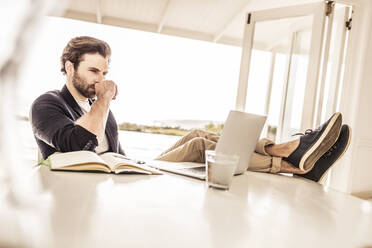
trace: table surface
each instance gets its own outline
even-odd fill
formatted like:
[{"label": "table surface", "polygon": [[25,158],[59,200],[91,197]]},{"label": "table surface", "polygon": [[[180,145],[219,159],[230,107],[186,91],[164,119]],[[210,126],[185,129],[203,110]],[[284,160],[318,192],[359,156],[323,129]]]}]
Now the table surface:
[{"label": "table surface", "polygon": [[22,213],[18,215],[24,229],[34,224],[33,231],[18,238],[37,246],[56,247],[248,247],[367,247],[372,245],[372,203],[346,194],[335,191],[313,182],[300,178],[262,173],[247,172],[243,175],[234,177],[230,190],[225,191],[207,187],[204,181],[168,173],[161,175],[119,175],[95,173],[63,172],[53,172],[44,166],[34,170],[33,180],[37,180],[45,194],[44,200],[39,200],[37,210],[33,210],[33,215]]}]

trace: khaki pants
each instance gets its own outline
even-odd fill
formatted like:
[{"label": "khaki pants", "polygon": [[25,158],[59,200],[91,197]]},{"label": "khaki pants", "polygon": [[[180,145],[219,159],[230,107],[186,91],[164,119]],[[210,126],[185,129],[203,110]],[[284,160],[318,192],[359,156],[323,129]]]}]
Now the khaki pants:
[{"label": "khaki pants", "polygon": [[[193,130],[184,136],[171,147],[165,151],[155,159],[160,160],[174,162],[196,162],[205,163],[205,150],[214,150],[216,146],[219,136],[215,134],[200,130]],[[267,154],[264,147],[275,143],[270,140],[266,139],[260,139],[256,146],[255,151],[252,155],[250,163],[248,170],[252,171],[276,173],[280,171],[281,159],[280,157],[273,157]]]}]

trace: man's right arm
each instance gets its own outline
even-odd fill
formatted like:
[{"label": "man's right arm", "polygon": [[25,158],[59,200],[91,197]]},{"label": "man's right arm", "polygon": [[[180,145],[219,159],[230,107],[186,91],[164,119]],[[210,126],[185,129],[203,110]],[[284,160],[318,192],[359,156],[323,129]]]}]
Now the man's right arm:
[{"label": "man's right arm", "polygon": [[96,90],[97,100],[92,104],[91,111],[77,119],[73,118],[73,111],[62,99],[57,93],[49,92],[39,97],[33,104],[31,111],[31,115],[33,131],[36,137],[50,146],[61,152],[66,152],[84,150],[94,151],[98,145],[98,141],[103,139],[105,132],[105,128],[109,111],[109,107],[111,100],[115,98],[117,94],[117,88],[115,83],[111,81],[106,81],[96,84]]},{"label": "man's right arm", "polygon": [[113,81],[107,80],[100,83],[95,84],[95,88],[96,92],[97,100],[93,103],[89,112],[85,114],[74,123],[83,127],[92,133],[96,135],[99,143],[103,140],[105,133],[105,129],[111,100],[116,98],[117,92],[117,86]]},{"label": "man's right arm", "polygon": [[33,131],[37,139],[39,139],[59,152],[66,152],[84,150],[94,151],[98,143],[96,135],[79,125],[76,125],[73,116],[73,110],[69,108],[63,100],[55,93],[46,93],[34,101],[31,110],[31,118]]}]

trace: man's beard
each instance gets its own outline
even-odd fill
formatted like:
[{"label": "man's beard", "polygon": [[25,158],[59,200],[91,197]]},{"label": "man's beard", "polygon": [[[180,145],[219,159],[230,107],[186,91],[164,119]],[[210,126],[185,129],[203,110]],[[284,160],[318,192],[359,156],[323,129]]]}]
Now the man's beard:
[{"label": "man's beard", "polygon": [[73,78],[72,81],[73,85],[78,92],[83,96],[87,98],[91,98],[95,97],[95,87],[93,83],[93,85],[89,85],[86,80],[80,77],[77,72],[74,72]]}]

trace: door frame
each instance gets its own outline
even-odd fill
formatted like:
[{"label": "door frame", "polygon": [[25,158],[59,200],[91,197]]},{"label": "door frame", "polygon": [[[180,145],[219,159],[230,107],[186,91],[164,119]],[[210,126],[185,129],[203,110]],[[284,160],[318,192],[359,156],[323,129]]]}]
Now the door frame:
[{"label": "door frame", "polygon": [[320,69],[319,65],[321,60],[321,56],[323,48],[323,40],[326,16],[328,5],[326,2],[322,2],[273,9],[251,12],[246,15],[244,31],[242,54],[238,88],[235,109],[240,111],[244,111],[246,106],[246,99],[248,87],[248,79],[252,52],[255,27],[256,22],[267,21],[279,19],[313,15],[312,32],[311,44],[310,48],[309,61],[306,79],[306,85],[303,109],[303,113],[301,123],[301,129],[305,129],[313,126],[315,114],[317,88]]}]

